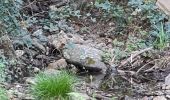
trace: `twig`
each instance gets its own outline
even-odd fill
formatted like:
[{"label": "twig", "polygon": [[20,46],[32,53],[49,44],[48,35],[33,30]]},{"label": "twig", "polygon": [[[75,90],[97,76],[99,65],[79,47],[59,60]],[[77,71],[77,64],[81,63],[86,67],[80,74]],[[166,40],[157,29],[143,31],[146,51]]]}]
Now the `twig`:
[{"label": "twig", "polygon": [[[135,73],[137,74],[144,68],[149,64],[155,61],[155,60],[153,60],[149,62],[144,65],[141,68],[138,69],[138,71]],[[156,59],[157,60],[157,59]]]},{"label": "twig", "polygon": [[43,11],[38,13],[37,13],[29,17],[28,19],[30,19],[34,17],[40,15],[38,14],[42,14],[47,12],[49,11]]},{"label": "twig", "polygon": [[[170,57],[167,58],[155,59],[147,63],[140,68],[138,70],[136,73],[137,74],[144,68],[149,64],[154,62],[157,61],[167,59]],[[153,67],[147,70],[147,71],[152,69],[156,67],[154,65]]]},{"label": "twig", "polygon": [[132,76],[136,74],[135,73],[134,71],[127,71],[121,70],[117,70],[120,75],[122,76],[126,76],[126,73],[128,73]]},{"label": "twig", "polygon": [[128,62],[132,62],[133,59],[137,56],[147,51],[153,50],[151,49],[154,47],[150,47],[145,49],[144,49],[138,52],[133,55],[130,56],[127,60],[120,64],[119,68],[128,63]]},{"label": "twig", "polygon": [[35,0],[31,2],[30,1],[28,5],[22,7],[22,9],[29,7],[36,2],[38,1]]}]

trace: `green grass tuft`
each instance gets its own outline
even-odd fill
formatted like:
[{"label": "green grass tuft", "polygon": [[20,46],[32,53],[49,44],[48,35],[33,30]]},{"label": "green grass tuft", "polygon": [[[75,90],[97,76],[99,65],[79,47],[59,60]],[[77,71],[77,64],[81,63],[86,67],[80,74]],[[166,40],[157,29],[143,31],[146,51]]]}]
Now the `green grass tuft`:
[{"label": "green grass tuft", "polygon": [[158,39],[157,39],[155,44],[157,48],[163,50],[166,46],[167,48],[168,41],[168,37],[164,29],[163,23],[161,23],[161,26],[160,31],[158,35]]},{"label": "green grass tuft", "polygon": [[33,94],[34,95],[36,99],[41,100],[55,100],[59,98],[63,98],[67,97],[67,93],[69,93],[73,91],[74,84],[75,80],[75,77],[73,75],[69,74],[65,71],[60,72],[55,74],[48,74],[42,73],[36,76],[36,84],[35,84],[32,86]]}]

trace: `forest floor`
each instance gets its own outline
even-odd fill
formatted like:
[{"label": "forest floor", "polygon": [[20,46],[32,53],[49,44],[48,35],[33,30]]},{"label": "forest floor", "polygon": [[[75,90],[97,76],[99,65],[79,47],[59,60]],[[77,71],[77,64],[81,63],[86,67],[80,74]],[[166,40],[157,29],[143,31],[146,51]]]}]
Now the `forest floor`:
[{"label": "forest floor", "polygon": [[[76,86],[76,92],[81,94],[85,98],[79,100],[158,100],[170,100],[170,53],[169,42],[170,24],[168,16],[161,12],[155,4],[155,1],[143,0],[136,2],[133,0],[128,1],[122,0],[109,1],[95,0],[24,0],[20,6],[20,10],[21,16],[17,18],[20,28],[22,28],[21,34],[17,35],[9,34],[11,35],[5,35],[1,37],[1,46],[2,51],[1,55],[4,55],[6,60],[0,61],[7,65],[6,81],[1,84],[2,86],[6,88],[10,100],[34,100],[34,98],[29,92],[30,84],[34,84],[34,76],[41,71],[51,72],[54,70],[61,70],[65,69],[72,73],[76,74],[76,77],[80,80]],[[85,55],[85,60],[82,59]]]}]

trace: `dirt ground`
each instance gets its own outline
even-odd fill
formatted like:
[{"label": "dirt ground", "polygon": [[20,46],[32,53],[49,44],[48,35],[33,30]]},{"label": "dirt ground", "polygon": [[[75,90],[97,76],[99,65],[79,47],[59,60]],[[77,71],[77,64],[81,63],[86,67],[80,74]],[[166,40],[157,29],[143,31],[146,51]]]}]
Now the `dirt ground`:
[{"label": "dirt ground", "polygon": [[[73,2],[68,0],[25,0],[21,12],[27,15],[31,19],[36,18],[37,22],[35,22],[26,29],[31,33],[23,36],[19,36],[16,38],[9,35],[10,39],[7,45],[3,43],[3,48],[8,53],[4,53],[5,55],[8,54],[9,58],[13,58],[17,62],[8,64],[8,75],[7,80],[10,81],[1,85],[8,89],[11,100],[32,100],[33,98],[30,94],[29,87],[31,82],[33,82],[34,75],[38,73],[41,70],[54,69],[54,66],[61,66],[71,72],[75,73],[80,80],[76,87],[76,90],[83,95],[88,96],[90,100],[94,99],[99,100],[166,100],[170,100],[170,93],[169,89],[170,84],[169,80],[170,66],[169,62],[170,60],[170,51],[169,47],[164,48],[164,50],[158,50],[151,46],[143,48],[136,48],[130,51],[128,47],[130,43],[133,44],[140,39],[146,39],[149,37],[137,34],[140,29],[147,31],[149,30],[148,23],[144,21],[140,22],[139,18],[137,17],[132,20],[132,24],[125,26],[119,26],[118,23],[107,15],[105,15],[109,17],[103,18],[104,15],[102,11],[95,9],[88,5],[91,2],[95,2],[92,0],[86,0]],[[63,50],[65,45],[66,45],[66,41],[70,41],[70,40],[78,44],[85,45],[89,47],[104,51],[103,57],[105,58],[103,62],[107,65],[107,69],[104,75],[102,74],[95,74],[80,70],[78,68],[76,65],[64,58]],[[77,14],[67,16],[60,20],[60,15],[58,19],[52,20],[48,13],[51,9],[55,11],[64,9],[63,7],[70,5],[80,10],[81,17],[79,19]],[[59,33],[59,37],[60,36],[64,38],[57,39],[52,37]],[[119,4],[126,5],[126,1],[118,1]],[[129,37],[134,37],[132,42]],[[32,43],[29,47],[29,41],[32,41]],[[15,47],[11,51],[11,46]],[[52,22],[58,26],[52,25]],[[62,62],[56,62],[60,60]],[[57,67],[57,70],[61,69]],[[91,15],[86,14],[90,13]],[[49,14],[53,14],[52,12]],[[23,43],[20,41],[24,41]]]}]

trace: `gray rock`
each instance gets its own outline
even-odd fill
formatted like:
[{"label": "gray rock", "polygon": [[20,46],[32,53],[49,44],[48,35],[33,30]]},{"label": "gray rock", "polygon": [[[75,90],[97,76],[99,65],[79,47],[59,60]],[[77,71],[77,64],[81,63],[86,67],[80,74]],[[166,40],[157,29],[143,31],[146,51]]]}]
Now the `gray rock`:
[{"label": "gray rock", "polygon": [[106,66],[102,60],[101,55],[102,57],[103,52],[100,50],[84,45],[76,44],[69,42],[65,47],[63,50],[63,54],[65,58],[69,62],[81,68],[87,69],[87,70],[95,72],[105,72],[106,70]]},{"label": "gray rock", "polygon": [[152,99],[154,100],[168,100],[164,97],[166,96],[157,96]]},{"label": "gray rock", "polygon": [[156,5],[168,15],[170,16],[170,7],[169,4],[170,6],[170,1],[164,0],[157,0]]},{"label": "gray rock", "polygon": [[50,43],[54,45],[56,49],[61,49],[62,45],[66,45],[67,43],[67,41],[72,42],[78,44],[83,44],[84,42],[84,40],[79,36],[81,35],[75,34],[67,34],[63,31],[62,31],[58,34],[56,34],[48,36],[48,39]]},{"label": "gray rock", "polygon": [[[69,97],[70,100],[91,100],[92,98],[87,95],[88,94],[82,93],[70,92],[72,93],[68,93]],[[95,99],[94,98],[94,100],[95,100]]]},{"label": "gray rock", "polygon": [[170,85],[170,73],[167,77],[166,75],[165,81],[165,85]]},{"label": "gray rock", "polygon": [[41,29],[40,29],[36,31],[31,35],[33,36],[40,40],[40,42],[47,43],[45,42],[49,42],[48,41],[47,37],[43,34],[43,30]]},{"label": "gray rock", "polygon": [[53,69],[46,69],[46,71],[45,69],[43,73],[47,75],[55,75],[61,72],[61,71]]},{"label": "gray rock", "polygon": [[33,77],[27,77],[25,81],[26,81],[27,84],[37,84],[35,82],[35,78]]},{"label": "gray rock", "polygon": [[40,50],[44,53],[46,52],[46,50],[44,46],[40,43],[39,44],[38,39],[35,38],[31,40],[33,41],[32,44],[33,46]]},{"label": "gray rock", "polygon": [[60,59],[54,62],[49,64],[47,68],[50,69],[57,69],[55,70],[60,69],[65,69],[67,67],[67,63],[65,59]]}]

